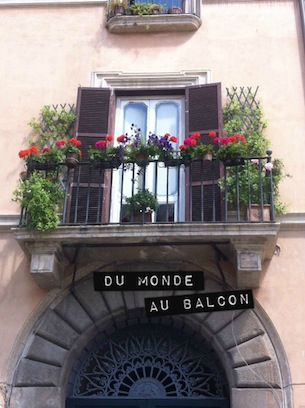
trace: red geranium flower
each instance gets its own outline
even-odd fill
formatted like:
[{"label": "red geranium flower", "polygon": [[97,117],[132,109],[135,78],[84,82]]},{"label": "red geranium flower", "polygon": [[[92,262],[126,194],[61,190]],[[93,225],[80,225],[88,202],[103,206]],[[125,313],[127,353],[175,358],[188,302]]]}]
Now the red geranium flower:
[{"label": "red geranium flower", "polygon": [[167,139],[171,137],[170,133],[166,133],[164,136],[165,139]]},{"label": "red geranium flower", "polygon": [[174,136],[171,136],[169,140],[174,143],[177,143],[178,142],[178,138]]},{"label": "red geranium flower", "polygon": [[62,148],[66,145],[66,142],[63,140],[58,140],[60,141],[56,141],[55,145],[57,146],[55,147]]},{"label": "red geranium flower", "polygon": [[216,138],[214,138],[213,142],[216,144],[218,144],[220,140],[217,136]]},{"label": "red geranium flower", "polygon": [[200,139],[201,135],[200,136],[200,132],[196,132],[194,133],[189,137],[192,139],[196,140]]},{"label": "red geranium flower", "polygon": [[81,141],[75,138],[71,138],[69,141],[69,143],[75,145],[73,146],[80,147],[81,145]]},{"label": "red geranium flower", "polygon": [[188,148],[187,147],[186,145],[180,145],[179,148],[180,150],[184,150]]},{"label": "red geranium flower", "polygon": [[28,149],[24,150],[19,151],[19,152],[18,154],[20,158],[24,158],[28,156],[30,154],[30,150]]},{"label": "red geranium flower", "polygon": [[30,150],[30,154],[37,155],[39,152],[39,150],[37,146],[32,146]]},{"label": "red geranium flower", "polygon": [[186,138],[184,141],[184,145],[187,146],[191,146],[191,140],[193,140],[189,137],[190,138]]},{"label": "red geranium flower", "polygon": [[191,146],[196,146],[197,144],[197,140],[195,139],[191,139]]},{"label": "red geranium flower", "polygon": [[117,141],[120,143],[125,143],[127,140],[127,138],[125,134],[120,135],[118,138],[117,136]]},{"label": "red geranium flower", "polygon": [[50,152],[51,149],[49,148],[51,147],[45,146],[42,151],[42,153],[46,153]]},{"label": "red geranium flower", "polygon": [[210,131],[209,133],[209,137],[214,138],[217,136],[216,132],[214,131]]},{"label": "red geranium flower", "polygon": [[107,141],[109,142],[113,141],[113,136],[111,135],[107,135],[106,138]]},{"label": "red geranium flower", "polygon": [[107,142],[105,140],[101,140],[101,141],[96,142],[95,147],[98,149],[105,149],[107,145]]}]

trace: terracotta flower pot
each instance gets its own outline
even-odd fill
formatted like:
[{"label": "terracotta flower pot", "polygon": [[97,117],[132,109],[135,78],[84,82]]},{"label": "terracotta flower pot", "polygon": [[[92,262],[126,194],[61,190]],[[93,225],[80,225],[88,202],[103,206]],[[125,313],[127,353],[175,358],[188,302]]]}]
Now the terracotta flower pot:
[{"label": "terracotta flower pot", "polygon": [[79,163],[79,155],[76,153],[69,153],[66,158],[66,160],[65,162],[68,168],[75,168]]},{"label": "terracotta flower pot", "polygon": [[[251,204],[251,207],[247,209],[247,213],[248,221],[253,222],[262,222],[260,221],[266,222],[270,222],[271,219],[270,214],[270,205],[268,204],[264,204],[263,207],[263,212],[261,212],[261,205],[259,204]],[[261,216],[262,214],[262,218],[261,220]]]},{"label": "terracotta flower pot", "polygon": [[179,7],[173,7],[168,9],[168,14],[182,14],[182,9]]},{"label": "terracotta flower pot", "polygon": [[213,154],[211,153],[206,153],[203,157],[202,159],[205,161],[212,161],[213,157]]},{"label": "terracotta flower pot", "polygon": [[144,213],[144,217],[143,218],[143,213],[137,212],[139,213],[134,214],[133,217],[133,222],[138,223],[151,223],[152,221],[152,212]]}]

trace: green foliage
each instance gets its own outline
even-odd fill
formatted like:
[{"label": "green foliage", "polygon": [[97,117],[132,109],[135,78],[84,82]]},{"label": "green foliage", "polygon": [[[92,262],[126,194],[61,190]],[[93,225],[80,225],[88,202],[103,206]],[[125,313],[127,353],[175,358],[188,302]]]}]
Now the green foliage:
[{"label": "green foliage", "polygon": [[50,145],[57,140],[62,139],[68,139],[71,135],[75,121],[76,117],[75,113],[68,108],[55,109],[49,106],[43,106],[40,112],[40,115],[38,119],[33,118],[29,123],[29,126],[32,128],[34,136],[32,142],[41,147],[43,147],[46,145]]},{"label": "green foliage", "polygon": [[145,189],[145,190],[141,191],[143,190],[138,191],[138,193],[131,197],[126,198],[126,202],[127,206],[126,207],[127,213],[131,214],[135,214],[140,212],[148,213],[156,210],[158,206],[158,203],[156,198],[155,197],[149,190]]},{"label": "green foliage", "polygon": [[257,156],[265,156],[269,143],[267,139],[264,135],[264,130],[267,126],[267,123],[264,118],[262,109],[260,105],[253,104],[251,109],[242,105],[236,98],[232,102],[228,102],[224,108],[223,117],[224,115],[224,127],[225,133],[229,136],[236,134],[245,134],[248,144],[247,151],[248,155]]},{"label": "green foliage", "polygon": [[155,13],[153,12],[157,12],[160,13],[163,11],[163,7],[159,4],[153,3],[138,3],[130,6],[129,9],[132,13],[132,14],[144,16],[142,15],[150,15]]},{"label": "green foliage", "polygon": [[60,220],[58,214],[59,207],[62,202],[64,195],[64,193],[60,183],[52,178],[52,172],[47,176],[38,172],[34,172],[28,179],[20,180],[18,188],[15,190],[13,200],[20,203],[22,207],[26,209],[26,216],[25,225],[28,230],[48,231],[53,230],[58,226]]},{"label": "green foliage", "polygon": [[234,159],[238,157],[242,157],[246,156],[247,152],[247,145],[246,145],[242,142],[237,142],[235,143],[231,143],[227,145],[221,145],[216,153],[216,156],[218,160],[224,161],[228,159]]},{"label": "green foliage", "polygon": [[200,158],[201,159],[207,154],[212,154],[214,157],[215,150],[214,146],[211,144],[200,144],[193,147],[191,149],[191,157],[194,159]]},{"label": "green foliage", "polygon": [[91,148],[91,146],[88,150],[88,157],[90,161],[98,162],[99,161],[110,161],[114,159],[119,158],[122,150],[121,146],[117,147],[115,147],[111,146],[104,149]]},{"label": "green foliage", "polygon": [[[266,157],[266,151],[269,146],[269,142],[264,133],[267,126],[267,122],[264,118],[262,107],[259,103],[253,103],[251,108],[242,104],[236,97],[232,100],[228,101],[224,108],[224,127],[226,135],[232,135],[236,133],[242,133],[246,136],[247,142],[246,149],[241,156],[260,157]],[[264,203],[268,203],[270,198],[270,173],[266,171],[263,165],[259,166],[256,162],[245,163],[247,165],[238,167],[239,187],[239,202],[241,206],[247,206],[249,202],[249,193],[252,205],[260,203],[262,189],[263,193]],[[281,214],[285,211],[285,207],[279,197],[279,185],[281,180],[285,177],[283,163],[278,159],[274,159],[272,174],[274,204],[276,214]],[[236,188],[236,168],[227,168],[227,196],[229,207],[236,208],[237,195]],[[221,180],[220,185],[224,190],[224,180]],[[254,95],[249,95],[249,102]]]},{"label": "green foliage", "polygon": [[127,160],[132,161],[130,162],[147,161],[153,159],[159,152],[159,150],[155,147],[157,146],[145,144],[143,141],[139,146],[135,147],[134,145],[127,145],[126,148],[125,152]]}]

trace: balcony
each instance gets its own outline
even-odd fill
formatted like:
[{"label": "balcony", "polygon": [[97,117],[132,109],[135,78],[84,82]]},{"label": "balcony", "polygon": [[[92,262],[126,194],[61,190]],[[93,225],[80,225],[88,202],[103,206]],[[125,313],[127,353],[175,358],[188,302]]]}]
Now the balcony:
[{"label": "balcony", "polygon": [[[22,209],[20,226],[15,233],[21,245],[31,256],[31,271],[40,286],[48,288],[64,285],[67,267],[76,253],[81,250],[83,273],[92,260],[95,266],[113,262],[114,250],[116,262],[120,264],[144,261],[149,262],[164,262],[165,255],[167,262],[187,262],[191,259],[198,265],[204,265],[215,254],[219,259],[232,264],[236,271],[234,287],[258,287],[263,260],[270,259],[274,251],[278,227],[274,214],[272,170],[266,171],[264,165],[272,159],[268,156],[257,158],[247,158],[225,164],[215,160],[211,161],[175,159],[167,163],[157,161],[120,163],[116,169],[114,164],[97,166],[85,161],[73,169],[62,164],[55,170],[38,170],[48,177],[57,177],[61,182],[64,192],[60,226],[53,232],[35,232],[24,229],[28,216],[26,208]],[[147,191],[157,204],[156,211],[150,213],[148,204],[141,204],[138,212],[132,211],[130,204],[137,193]]]},{"label": "balcony", "polygon": [[151,3],[143,1],[136,3],[132,2],[125,4],[123,2],[121,6],[117,6],[117,2],[109,2],[107,20],[106,26],[111,33],[119,34],[130,33],[146,33],[165,32],[188,31],[195,31],[201,26],[200,11],[200,4],[199,0],[169,0],[164,3],[158,1]]}]

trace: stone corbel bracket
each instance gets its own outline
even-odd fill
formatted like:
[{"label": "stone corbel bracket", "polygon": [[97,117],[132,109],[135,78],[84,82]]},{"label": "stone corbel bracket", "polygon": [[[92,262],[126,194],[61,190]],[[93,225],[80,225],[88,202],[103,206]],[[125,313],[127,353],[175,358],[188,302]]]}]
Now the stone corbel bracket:
[{"label": "stone corbel bracket", "polygon": [[59,288],[62,286],[64,269],[68,264],[68,260],[63,256],[62,247],[60,243],[52,242],[42,242],[33,242],[27,244],[27,249],[31,255],[31,273],[39,286],[45,289]]},{"label": "stone corbel bracket", "polygon": [[236,269],[236,282],[238,288],[255,288],[259,287],[260,278],[262,270],[263,261],[272,257],[273,251],[271,252],[268,248],[268,244],[267,239],[255,237],[255,239],[251,238],[233,238],[231,241],[233,252],[233,258],[232,260]]}]

